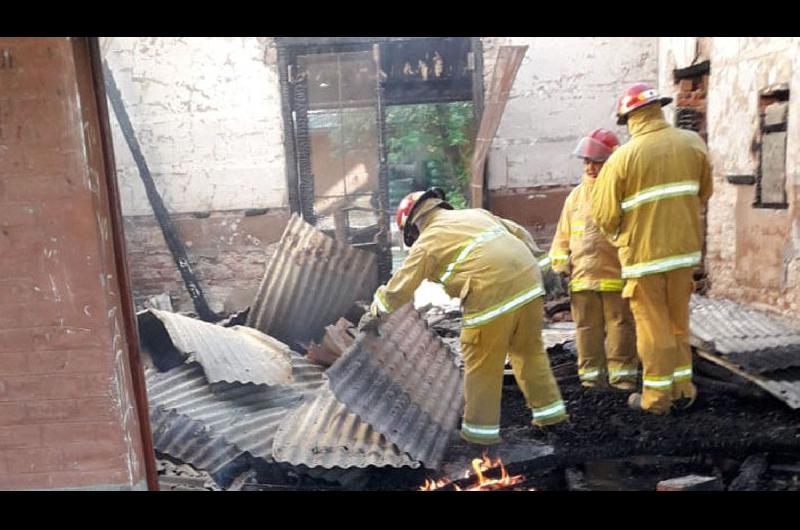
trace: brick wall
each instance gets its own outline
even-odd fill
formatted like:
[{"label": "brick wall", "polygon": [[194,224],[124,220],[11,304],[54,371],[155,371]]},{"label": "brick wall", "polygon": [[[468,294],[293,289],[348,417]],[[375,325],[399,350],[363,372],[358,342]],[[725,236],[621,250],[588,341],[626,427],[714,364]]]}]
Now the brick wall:
[{"label": "brick wall", "polygon": [[0,191],[0,363],[0,489],[100,488],[125,489],[144,488],[144,465],[139,416],[135,403],[111,231],[109,204],[85,39],[51,38],[0,38],[0,171],[3,176]]},{"label": "brick wall", "polygon": [[[190,214],[173,215],[173,222],[188,250],[192,265],[213,311],[227,313],[240,310],[251,304],[276,245],[289,219],[288,209],[276,209],[255,215],[248,215],[243,211],[214,212],[207,216],[197,217]],[[135,303],[140,307],[149,296],[169,293],[175,311],[194,312],[194,307],[154,216],[127,216],[125,220],[125,231],[129,250],[128,257],[134,288]]]},{"label": "brick wall", "polygon": [[[670,39],[661,39],[660,87],[673,90],[677,105],[706,107],[707,140],[713,168],[714,190],[707,212],[707,243],[706,266],[712,295],[723,296],[796,316],[800,295],[800,222],[796,204],[800,179],[800,126],[800,107],[797,100],[800,90],[800,39],[772,37],[704,37],[697,41],[697,61],[710,59],[711,72],[704,84],[673,85],[672,69],[687,67],[689,63],[677,64]],[[729,184],[726,175],[756,175],[758,169],[759,113],[759,96],[762,91],[784,83],[791,91],[786,165],[788,209],[754,208],[755,186]]]}]

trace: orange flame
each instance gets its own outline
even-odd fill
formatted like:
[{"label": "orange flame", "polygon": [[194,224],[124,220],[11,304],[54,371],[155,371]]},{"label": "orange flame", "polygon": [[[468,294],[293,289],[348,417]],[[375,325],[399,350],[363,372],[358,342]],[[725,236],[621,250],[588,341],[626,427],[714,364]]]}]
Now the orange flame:
[{"label": "orange flame", "polygon": [[[472,485],[463,489],[446,477],[438,480],[427,479],[422,487],[419,488],[420,491],[432,491],[437,490],[452,484],[453,489],[457,491],[486,491],[504,489],[508,488],[523,481],[525,476],[520,475],[510,476],[507,471],[500,457],[493,462],[485,452],[481,458],[476,458],[472,460],[472,466],[474,473],[465,472],[464,478],[476,477],[476,482]],[[494,479],[486,476],[487,471],[499,468],[501,473],[500,478]]]}]

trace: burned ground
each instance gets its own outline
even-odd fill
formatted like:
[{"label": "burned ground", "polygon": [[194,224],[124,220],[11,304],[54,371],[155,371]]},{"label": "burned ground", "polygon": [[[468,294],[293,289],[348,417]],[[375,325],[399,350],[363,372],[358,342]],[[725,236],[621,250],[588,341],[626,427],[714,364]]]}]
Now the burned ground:
[{"label": "burned ground", "polygon": [[[565,470],[572,469],[578,473],[596,474],[598,469],[607,469],[600,475],[614,476],[613,480],[597,478],[594,485],[598,489],[654,489],[658,480],[694,473],[717,475],[727,484],[737,476],[739,464],[751,455],[764,453],[772,468],[749,489],[799,489],[797,464],[800,459],[800,411],[793,411],[777,400],[767,397],[745,397],[722,391],[711,383],[698,382],[699,395],[695,403],[688,411],[674,412],[667,416],[652,416],[626,407],[627,393],[619,392],[585,391],[578,381],[574,354],[568,346],[551,348],[550,355],[570,417],[570,427],[553,439],[554,455],[541,459],[534,465],[521,465],[531,474],[540,474],[539,487],[561,489],[569,486],[563,477]],[[533,439],[535,435],[530,425],[530,412],[518,387],[509,379],[503,390],[501,426],[503,437],[517,439]]]}]

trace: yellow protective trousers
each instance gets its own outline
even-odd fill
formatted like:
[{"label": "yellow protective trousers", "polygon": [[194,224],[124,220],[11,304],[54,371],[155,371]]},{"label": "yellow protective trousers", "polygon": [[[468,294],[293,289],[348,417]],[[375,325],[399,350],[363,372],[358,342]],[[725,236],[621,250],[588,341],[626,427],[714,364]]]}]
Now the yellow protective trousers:
[{"label": "yellow protective trousers", "polygon": [[573,319],[576,324],[576,344],[578,352],[578,371],[583,386],[592,387],[602,384],[607,376],[609,383],[613,386],[635,383],[638,375],[638,360],[636,352],[634,324],[627,300],[623,299],[620,292],[580,291],[571,293],[571,306]]},{"label": "yellow protective trousers", "polygon": [[684,397],[694,401],[697,391],[692,381],[692,357],[689,341],[689,302],[693,287],[692,268],[684,268],[658,274],[654,274],[627,280],[623,296],[630,299],[630,305],[635,321],[638,351],[643,367],[642,409],[657,414],[669,413],[673,400]]},{"label": "yellow protective trousers", "polygon": [[470,442],[482,444],[492,444],[500,442],[500,409],[505,359],[508,354],[516,380],[524,395],[528,405],[532,410],[532,424],[537,425],[550,425],[568,419],[560,391],[551,370],[549,359],[544,350],[541,334],[542,327],[543,299],[540,297],[479,327],[463,328],[461,334],[461,345],[465,366],[464,394],[465,406],[461,430],[461,437]]}]

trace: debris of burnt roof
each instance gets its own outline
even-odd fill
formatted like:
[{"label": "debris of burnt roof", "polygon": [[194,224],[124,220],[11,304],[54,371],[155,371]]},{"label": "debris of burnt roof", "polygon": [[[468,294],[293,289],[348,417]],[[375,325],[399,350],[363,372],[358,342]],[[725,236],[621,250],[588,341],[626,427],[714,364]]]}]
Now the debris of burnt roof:
[{"label": "debris of burnt roof", "polygon": [[331,388],[338,399],[401,449],[430,468],[439,467],[449,440],[458,424],[462,402],[462,376],[452,352],[430,328],[410,303],[386,317],[379,329],[379,333],[361,333],[353,345],[327,372]]},{"label": "debris of burnt roof", "polygon": [[800,408],[800,324],[795,322],[724,299],[692,295],[690,307],[690,340],[697,349],[700,356],[754,383],[793,408]]},{"label": "debris of burnt roof", "polygon": [[195,362],[200,363],[210,383],[221,381],[270,385],[287,384],[292,381],[292,366],[288,346],[273,338],[250,328],[239,326],[228,328],[208,323],[178,314],[154,309],[150,309],[137,314],[143,343],[149,351],[156,366],[163,370],[168,370],[180,364]]},{"label": "debris of burnt roof", "polygon": [[320,338],[326,326],[334,322],[348,311],[358,299],[369,299],[378,284],[377,277],[376,254],[334,240],[293,214],[278,245],[277,250],[267,268],[248,316],[247,325],[289,344],[294,347]]}]

